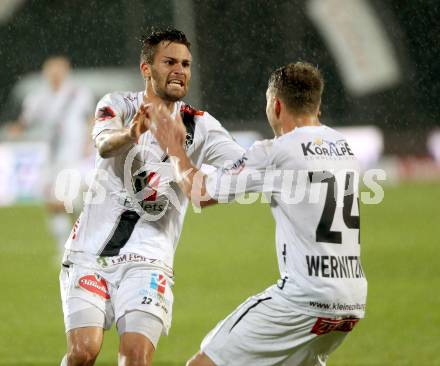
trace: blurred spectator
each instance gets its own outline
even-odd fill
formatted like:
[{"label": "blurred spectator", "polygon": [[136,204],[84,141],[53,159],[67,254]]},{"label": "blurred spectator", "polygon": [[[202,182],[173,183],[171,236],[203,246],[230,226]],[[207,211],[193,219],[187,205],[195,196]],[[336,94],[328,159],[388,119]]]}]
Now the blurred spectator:
[{"label": "blurred spectator", "polygon": [[432,156],[433,156],[435,161],[440,165],[440,129],[435,129],[429,134],[427,144],[428,150]]},{"label": "blurred spectator", "polygon": [[88,124],[93,114],[94,100],[90,91],[73,83],[69,77],[71,67],[70,62],[64,55],[47,58],[43,65],[42,70],[44,81],[40,88],[30,93],[24,100],[21,114],[17,121],[7,126],[7,134],[10,139],[20,139],[25,134],[34,140],[46,142],[50,149],[46,188],[47,207],[49,211],[49,227],[58,244],[59,254],[63,252],[64,243],[69,235],[72,224],[71,217],[65,212],[63,203],[55,199],[54,192],[54,187],[58,173],[63,169],[79,168],[88,148]]}]

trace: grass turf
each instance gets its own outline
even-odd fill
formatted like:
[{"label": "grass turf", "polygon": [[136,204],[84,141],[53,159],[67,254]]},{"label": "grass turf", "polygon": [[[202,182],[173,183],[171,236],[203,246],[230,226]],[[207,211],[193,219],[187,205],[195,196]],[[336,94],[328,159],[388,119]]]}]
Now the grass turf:
[{"label": "grass turf", "polygon": [[[440,365],[438,347],[440,340],[440,278],[438,268],[438,250],[440,242],[440,214],[437,206],[440,201],[440,186],[435,184],[415,184],[387,188],[384,201],[380,205],[362,206],[362,248],[363,264],[369,283],[367,318],[361,322],[343,344],[329,359],[329,366],[358,365]],[[175,261],[176,279],[173,324],[169,337],[162,338],[155,356],[155,366],[180,365],[197,350],[202,337],[221,319],[247,297],[264,289],[276,281],[278,275],[274,247],[274,224],[268,206],[259,204],[250,205],[235,205],[212,207],[201,214],[188,213]],[[16,207],[0,209],[1,236],[0,247],[0,365],[58,365],[65,350],[65,340],[58,289],[58,270],[54,262],[54,245],[46,229],[44,210],[39,207]],[[96,365],[116,365],[117,337],[113,330],[106,333],[104,345]]]}]

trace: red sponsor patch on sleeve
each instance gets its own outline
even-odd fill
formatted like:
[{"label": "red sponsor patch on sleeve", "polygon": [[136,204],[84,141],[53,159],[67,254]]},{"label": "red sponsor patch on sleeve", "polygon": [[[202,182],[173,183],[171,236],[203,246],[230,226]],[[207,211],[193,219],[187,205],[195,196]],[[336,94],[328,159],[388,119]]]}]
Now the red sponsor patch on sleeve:
[{"label": "red sponsor patch on sleeve", "polygon": [[110,295],[108,289],[106,281],[98,275],[93,274],[83,276],[79,279],[78,286],[90,292],[96,294],[105,299],[110,299]]},{"label": "red sponsor patch on sleeve", "polygon": [[322,318],[318,318],[311,331],[311,333],[317,334],[319,336],[333,331],[350,332],[354,327],[359,320],[360,319],[354,318],[338,319]]},{"label": "red sponsor patch on sleeve", "polygon": [[96,114],[96,120],[103,121],[101,120],[106,120],[114,118],[116,115],[112,108],[108,106],[106,106],[99,109],[98,110]]}]

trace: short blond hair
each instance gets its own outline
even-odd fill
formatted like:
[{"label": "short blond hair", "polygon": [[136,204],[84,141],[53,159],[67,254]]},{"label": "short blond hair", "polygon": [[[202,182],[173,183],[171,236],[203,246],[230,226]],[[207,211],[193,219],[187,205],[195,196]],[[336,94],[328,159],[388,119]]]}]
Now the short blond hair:
[{"label": "short blond hair", "polygon": [[315,113],[319,108],[324,87],[324,81],[319,69],[310,64],[302,62],[295,62],[276,69],[271,75],[269,79],[269,86],[274,92],[286,105],[288,109],[294,113],[303,115]]}]

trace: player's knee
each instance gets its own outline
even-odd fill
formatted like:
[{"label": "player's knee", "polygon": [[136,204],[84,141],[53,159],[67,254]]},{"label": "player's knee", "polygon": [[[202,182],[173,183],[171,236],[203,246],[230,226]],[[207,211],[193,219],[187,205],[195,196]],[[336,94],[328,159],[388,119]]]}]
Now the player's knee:
[{"label": "player's knee", "polygon": [[102,340],[102,329],[97,327],[85,327],[83,328],[77,328],[73,329],[68,332],[68,349],[67,356],[68,366],[93,366],[100,351]]},{"label": "player's knee", "polygon": [[202,352],[199,352],[190,359],[186,364],[186,366],[215,366],[215,365],[212,361],[207,355]]},{"label": "player's knee", "polygon": [[67,355],[68,366],[93,366],[98,355],[99,349],[90,348],[78,346],[73,346],[69,351]]},{"label": "player's knee", "polygon": [[152,357],[153,350],[147,348],[135,343],[128,346],[126,345],[120,350],[119,359],[119,364],[122,366],[150,366]]}]

